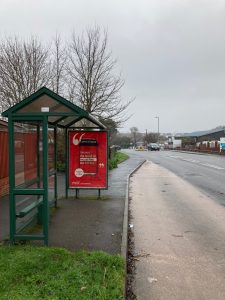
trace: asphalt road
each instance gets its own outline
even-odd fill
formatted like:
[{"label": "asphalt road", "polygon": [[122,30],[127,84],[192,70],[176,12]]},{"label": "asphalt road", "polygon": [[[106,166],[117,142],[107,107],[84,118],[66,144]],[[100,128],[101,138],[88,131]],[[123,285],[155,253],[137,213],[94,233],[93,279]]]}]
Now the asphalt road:
[{"label": "asphalt road", "polygon": [[203,192],[215,201],[216,201],[220,204],[225,206],[225,156],[214,155],[182,152],[170,151],[145,151],[123,150],[127,152],[131,157],[140,156],[145,158],[169,170],[193,185]]},{"label": "asphalt road", "polygon": [[134,158],[138,156],[144,157],[149,160],[132,176],[130,183],[130,205],[131,217],[129,221],[134,234],[134,259],[136,268],[133,288],[138,300],[184,300],[225,300],[225,211],[223,195],[224,190],[223,185],[225,173],[225,161],[223,157],[172,152],[139,152],[129,151],[130,158]]}]

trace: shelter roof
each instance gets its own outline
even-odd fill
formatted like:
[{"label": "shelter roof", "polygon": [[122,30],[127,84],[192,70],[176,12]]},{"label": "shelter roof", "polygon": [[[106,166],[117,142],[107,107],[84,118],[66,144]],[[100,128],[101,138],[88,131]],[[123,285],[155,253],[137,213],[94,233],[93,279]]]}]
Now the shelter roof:
[{"label": "shelter roof", "polygon": [[28,97],[21,101],[2,113],[3,117],[16,116],[20,117],[25,116],[39,116],[48,115],[48,122],[53,125],[55,125],[66,128],[69,127],[76,127],[74,126],[87,127],[106,128],[103,124],[92,115],[78,106],[69,101],[55,93],[46,87],[43,87]]}]

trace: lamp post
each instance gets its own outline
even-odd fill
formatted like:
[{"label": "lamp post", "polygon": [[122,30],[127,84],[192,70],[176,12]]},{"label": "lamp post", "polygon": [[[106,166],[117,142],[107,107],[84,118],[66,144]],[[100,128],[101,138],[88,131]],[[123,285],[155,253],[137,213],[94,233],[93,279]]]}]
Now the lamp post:
[{"label": "lamp post", "polygon": [[146,150],[148,145],[147,138],[147,128],[146,130],[145,138],[145,142]]},{"label": "lamp post", "polygon": [[159,143],[159,116],[154,117],[157,119],[158,119],[158,145]]}]

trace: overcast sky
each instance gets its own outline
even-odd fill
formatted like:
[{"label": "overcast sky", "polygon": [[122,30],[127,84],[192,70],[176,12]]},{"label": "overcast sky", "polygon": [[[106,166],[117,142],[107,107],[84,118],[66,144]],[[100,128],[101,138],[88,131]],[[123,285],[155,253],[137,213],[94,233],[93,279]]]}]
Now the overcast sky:
[{"label": "overcast sky", "polygon": [[1,0],[0,7],[0,31],[1,37],[10,34],[17,34],[23,37],[35,34],[45,41],[50,40],[58,31],[66,40],[73,30],[78,33],[93,25],[98,25],[108,30],[109,42],[109,47],[118,62],[118,68],[121,72],[126,82],[122,92],[124,99],[136,98],[127,112],[133,116],[124,125],[123,131],[129,131],[129,127],[136,126],[141,131],[157,131],[157,121],[154,117],[159,116],[161,132],[188,132],[213,128],[219,125],[225,125],[225,0],[84,0]]}]

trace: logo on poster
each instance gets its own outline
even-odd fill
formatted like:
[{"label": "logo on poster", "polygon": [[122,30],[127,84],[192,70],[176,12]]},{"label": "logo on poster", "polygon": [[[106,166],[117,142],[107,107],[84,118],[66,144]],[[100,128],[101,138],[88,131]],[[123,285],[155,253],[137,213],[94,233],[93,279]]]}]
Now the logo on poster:
[{"label": "logo on poster", "polygon": [[80,168],[77,168],[74,173],[76,177],[82,177],[84,175],[84,171]]},{"label": "logo on poster", "polygon": [[79,145],[80,142],[82,138],[85,134],[86,133],[81,134],[81,135],[79,139],[77,137],[78,133],[76,133],[73,137],[73,143],[75,146]]}]

